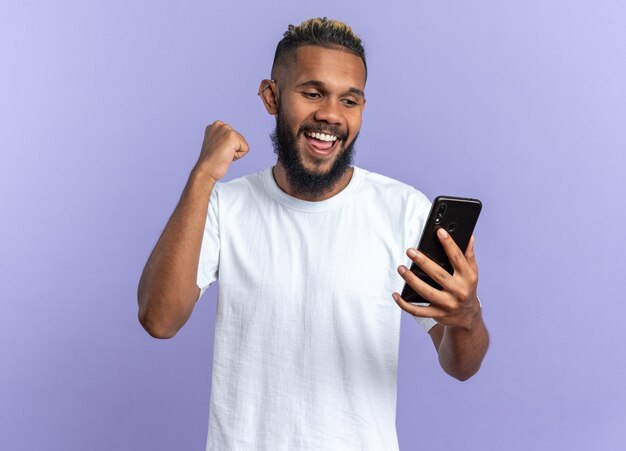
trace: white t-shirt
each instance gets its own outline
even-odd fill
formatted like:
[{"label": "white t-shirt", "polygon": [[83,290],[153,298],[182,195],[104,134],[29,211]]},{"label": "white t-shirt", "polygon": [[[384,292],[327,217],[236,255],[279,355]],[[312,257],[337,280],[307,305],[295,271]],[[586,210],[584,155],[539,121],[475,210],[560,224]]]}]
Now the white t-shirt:
[{"label": "white t-shirt", "polygon": [[[203,292],[217,278],[219,282],[207,450],[393,450],[398,448],[395,425],[397,370],[401,311],[390,295],[401,290],[404,282],[395,270],[399,264],[409,264],[405,249],[417,244],[430,207],[428,199],[414,188],[389,178],[355,167],[352,179],[345,189],[326,201],[310,202],[293,198],[277,187],[271,169],[214,186],[201,251],[197,283]],[[436,322],[416,318],[426,331]]]}]

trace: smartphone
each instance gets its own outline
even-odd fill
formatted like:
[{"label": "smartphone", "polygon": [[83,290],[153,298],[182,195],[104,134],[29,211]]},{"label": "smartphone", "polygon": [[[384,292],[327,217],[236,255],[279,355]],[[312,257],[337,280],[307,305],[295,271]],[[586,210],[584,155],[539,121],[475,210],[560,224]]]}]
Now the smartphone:
[{"label": "smartphone", "polygon": [[[442,227],[448,232],[462,251],[466,250],[475,227],[482,207],[480,200],[476,199],[448,196],[438,196],[433,203],[418,246],[418,250],[447,270],[451,275],[455,272],[437,236],[437,230]],[[405,283],[401,296],[406,302],[425,303],[429,305],[429,301],[423,298]],[[439,291],[443,288],[414,263],[409,268],[415,275]]]}]

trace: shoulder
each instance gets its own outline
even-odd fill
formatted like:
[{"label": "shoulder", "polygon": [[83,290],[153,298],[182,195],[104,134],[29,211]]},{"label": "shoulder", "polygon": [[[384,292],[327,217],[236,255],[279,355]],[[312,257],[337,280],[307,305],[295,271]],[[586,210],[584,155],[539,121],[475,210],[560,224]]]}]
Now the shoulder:
[{"label": "shoulder", "polygon": [[262,179],[263,171],[251,174],[235,178],[228,181],[220,181],[214,186],[209,203],[210,207],[221,220],[226,220],[227,217],[240,214],[256,206],[261,207],[267,204],[267,196],[264,188]]},{"label": "shoulder", "polygon": [[260,186],[262,186],[262,178],[264,170],[256,173],[250,174],[232,179],[228,181],[221,181],[214,185],[219,194],[242,193],[257,189]]},{"label": "shoulder", "polygon": [[431,202],[421,191],[410,185],[387,176],[360,168],[354,168],[363,173],[363,190],[366,194],[374,196],[387,203],[400,203],[407,207],[411,207],[417,209],[429,209]]},{"label": "shoulder", "polygon": [[251,174],[232,179],[227,181],[219,181],[214,187],[212,195],[216,203],[222,206],[252,202],[260,202],[265,192],[263,180],[263,171]]}]

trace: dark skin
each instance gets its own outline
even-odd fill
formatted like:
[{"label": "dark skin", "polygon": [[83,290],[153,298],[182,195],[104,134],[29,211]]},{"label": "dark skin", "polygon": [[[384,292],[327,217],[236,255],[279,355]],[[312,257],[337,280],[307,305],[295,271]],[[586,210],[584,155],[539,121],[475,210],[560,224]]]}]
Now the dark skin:
[{"label": "dark skin", "polygon": [[[314,124],[329,128],[333,126],[348,137],[338,142],[329,153],[319,153],[307,143],[305,136],[301,134],[297,135],[296,149],[307,170],[312,173],[321,173],[328,172],[335,161],[359,132],[366,101],[364,97],[365,81],[365,67],[359,57],[346,51],[310,46],[302,46],[296,50],[293,62],[288,66],[280,68],[273,74],[277,81],[263,80],[259,87],[260,97],[268,113],[275,116],[280,111],[292,133],[297,134],[298,129],[305,124]],[[274,168],[274,176],[279,187],[287,193],[295,197],[310,201],[320,201],[330,198],[345,188],[352,177],[352,167],[347,170],[341,180],[327,192],[317,197],[304,196],[293,190],[282,164],[279,160]]]},{"label": "dark skin", "polygon": [[447,271],[412,247],[407,250],[407,256],[442,287],[442,290],[437,290],[421,280],[402,264],[398,269],[399,274],[415,291],[430,302],[431,306],[419,306],[407,302],[397,293],[393,293],[393,298],[404,311],[418,317],[435,319],[438,323],[429,332],[437,351],[441,367],[450,375],[460,380],[467,380],[477,372],[488,349],[489,339],[482,317],[480,303],[477,296],[478,270],[474,252],[474,236],[464,254],[444,229],[438,229],[438,236],[454,269],[454,274],[450,275]]},{"label": "dark skin", "polygon": [[[169,338],[174,336],[190,317],[200,292],[196,284],[199,255],[210,195],[215,183],[225,175],[232,163],[247,154],[249,146],[244,137],[228,124],[217,121],[207,127],[199,158],[191,173],[179,202],[146,264],[138,287],[139,319],[145,329],[155,338]],[[326,124],[329,129],[333,127],[347,137],[327,151],[317,149],[302,135],[297,136],[296,149],[310,172],[327,172],[332,164],[359,132],[365,103],[365,68],[360,58],[344,50],[305,46],[297,49],[293,64],[280,68],[275,76],[279,81],[263,80],[259,87],[260,96],[269,114],[275,115],[280,111],[294,135],[303,124]],[[434,290],[414,276],[403,265],[398,269],[401,275],[415,290],[432,303],[430,307],[420,307],[404,302],[396,292],[393,296],[400,308],[416,316],[434,318],[438,323],[430,332],[442,369],[462,381],[472,376],[479,368],[488,346],[488,336],[484,326],[476,293],[478,278],[472,240],[464,255],[449,237],[441,236],[442,243],[455,269],[453,277],[422,255],[412,256],[410,248],[406,254],[443,287],[442,291]],[[345,174],[333,188],[318,198],[302,196],[292,189],[283,167],[278,161],[274,169],[274,177],[282,190],[296,197],[311,201],[321,201],[343,190],[352,177],[352,168],[347,169]]]},{"label": "dark skin", "polygon": [[249,151],[249,146],[244,137],[223,121],[217,121],[206,128],[200,156],[190,175],[179,201],[145,266],[138,286],[139,321],[149,334],[156,338],[172,338],[186,322],[190,316],[200,293],[196,280],[201,243],[206,220],[210,195],[216,182],[225,175],[231,163],[243,157]]}]

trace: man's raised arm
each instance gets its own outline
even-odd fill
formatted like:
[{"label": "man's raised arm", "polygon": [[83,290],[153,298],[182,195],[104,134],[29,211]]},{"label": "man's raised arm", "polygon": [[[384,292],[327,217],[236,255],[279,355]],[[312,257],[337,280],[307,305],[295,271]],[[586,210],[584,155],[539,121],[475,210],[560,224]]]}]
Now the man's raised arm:
[{"label": "man's raised arm", "polygon": [[216,182],[225,175],[232,162],[244,156],[249,150],[248,142],[241,135],[227,124],[217,121],[206,128],[203,144],[199,159],[192,171],[178,203],[145,266],[138,287],[139,321],[149,334],[156,338],[172,338],[188,319],[199,296],[200,292],[196,282],[200,252],[210,196]]}]

